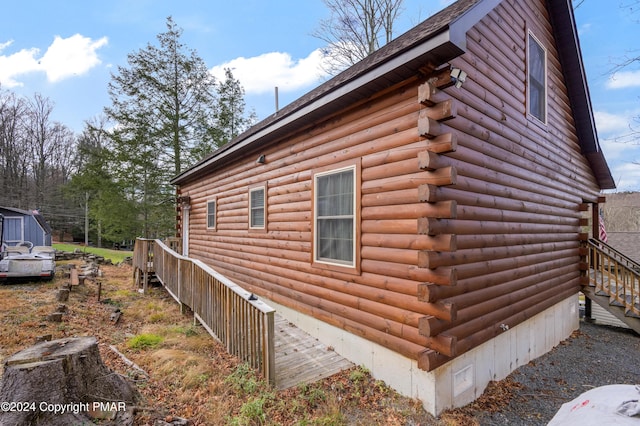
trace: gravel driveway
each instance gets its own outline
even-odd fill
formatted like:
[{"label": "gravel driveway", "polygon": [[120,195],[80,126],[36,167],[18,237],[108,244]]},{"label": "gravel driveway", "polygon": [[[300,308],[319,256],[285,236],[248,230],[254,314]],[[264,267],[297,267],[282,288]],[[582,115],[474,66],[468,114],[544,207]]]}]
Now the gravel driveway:
[{"label": "gravel driveway", "polygon": [[515,396],[496,413],[489,413],[485,411],[474,411],[473,416],[483,425],[546,425],[563,404],[573,399],[592,388],[612,384],[640,384],[640,336],[631,331],[614,327],[596,325],[581,320],[579,331],[545,355],[519,368],[510,375],[506,382],[513,392]]}]

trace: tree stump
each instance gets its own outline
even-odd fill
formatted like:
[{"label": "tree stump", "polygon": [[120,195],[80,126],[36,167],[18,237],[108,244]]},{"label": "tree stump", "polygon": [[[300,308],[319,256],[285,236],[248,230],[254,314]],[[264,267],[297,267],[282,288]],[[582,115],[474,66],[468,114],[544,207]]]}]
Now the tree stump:
[{"label": "tree stump", "polygon": [[133,405],[138,396],[136,389],[123,377],[113,372],[103,364],[95,337],[78,337],[41,342],[14,355],[5,360],[0,390],[0,402],[11,404],[0,410],[0,425],[35,425],[60,426],[74,424],[93,424],[93,419],[105,419],[100,425],[133,425]]},{"label": "tree stump", "polygon": [[62,322],[62,318],[63,312],[57,312],[57,311],[50,314],[46,316],[47,321],[52,322]]},{"label": "tree stump", "polygon": [[59,289],[56,296],[56,300],[59,302],[64,302],[68,301],[69,297],[69,289],[66,289],[62,288],[64,289]]}]

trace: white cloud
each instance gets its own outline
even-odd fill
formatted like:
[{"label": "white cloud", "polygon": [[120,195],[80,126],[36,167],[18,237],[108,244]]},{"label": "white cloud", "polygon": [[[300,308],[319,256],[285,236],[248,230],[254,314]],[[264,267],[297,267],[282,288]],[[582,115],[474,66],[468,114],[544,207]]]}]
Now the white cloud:
[{"label": "white cloud", "polygon": [[583,36],[591,30],[591,23],[585,23],[578,28],[578,32],[579,36]]},{"label": "white cloud", "polygon": [[633,110],[615,114],[603,111],[595,111],[594,113],[601,146],[604,153],[617,187],[617,191],[640,190],[640,146],[630,126],[634,123],[634,117],[640,116],[640,110]]},{"label": "white cloud", "polygon": [[273,92],[275,86],[279,87],[279,91],[287,92],[296,91],[317,84],[325,76],[320,67],[322,56],[320,50],[315,50],[306,57],[295,61],[289,53],[279,52],[272,52],[249,58],[240,57],[223,64],[214,67],[210,70],[213,75],[220,80],[224,79],[224,68],[230,68],[234,78],[240,81],[247,94],[261,94]]},{"label": "white cloud", "polygon": [[607,80],[606,87],[612,89],[617,89],[633,87],[640,87],[640,70],[636,70],[634,71],[623,71],[614,73],[611,77]]},{"label": "white cloud", "polygon": [[0,52],[11,45],[13,42],[13,40],[9,40],[9,41],[2,43],[0,43]]},{"label": "white cloud", "polygon": [[[640,147],[636,141],[636,137],[630,126],[634,123],[634,117],[640,116],[640,110],[626,111],[620,114],[613,114],[602,111],[596,111],[594,114],[601,146],[607,160],[612,167],[621,163],[623,164],[629,161],[640,161]],[[623,172],[614,172],[614,179],[620,176]],[[627,181],[629,174],[625,173]]]},{"label": "white cloud", "polygon": [[[108,43],[106,36],[96,40],[77,34],[67,38],[55,37],[53,42],[42,57],[38,57],[40,50],[36,48],[24,49],[9,55],[0,55],[0,83],[5,87],[14,87],[23,85],[19,78],[29,73],[38,72],[44,72],[49,82],[57,82],[76,75],[82,75],[101,63],[96,51]],[[10,46],[12,41],[0,43],[0,53]]]},{"label": "white cloud", "polygon": [[594,114],[597,129],[599,134],[604,135],[614,135],[628,133],[629,131],[629,125],[632,120],[632,117],[638,114],[634,113],[613,114],[603,111],[595,111]]},{"label": "white cloud", "polygon": [[[34,71],[39,67],[35,57],[39,52],[39,50],[35,48],[31,49],[24,49],[12,54],[8,56],[0,55],[0,85],[6,88],[21,86],[24,85],[15,78],[19,76]],[[1,45],[0,52],[13,43],[10,41]]]},{"label": "white cloud", "polygon": [[65,39],[58,36],[55,37],[54,41],[42,58],[40,62],[45,71],[50,82],[56,82],[75,75],[81,75],[87,72],[92,68],[101,63],[99,59],[96,51],[108,43],[108,39],[103,37],[95,41],[87,37],[83,37],[79,33]]},{"label": "white cloud", "polygon": [[633,162],[624,162],[612,167],[611,171],[617,187],[617,191],[636,191],[640,189],[640,164]]}]

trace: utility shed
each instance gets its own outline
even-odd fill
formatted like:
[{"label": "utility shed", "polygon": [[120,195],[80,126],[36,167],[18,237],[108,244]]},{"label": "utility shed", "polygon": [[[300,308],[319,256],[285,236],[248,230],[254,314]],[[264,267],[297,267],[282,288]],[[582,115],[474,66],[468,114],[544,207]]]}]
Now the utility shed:
[{"label": "utility shed", "polygon": [[434,415],[449,407],[463,405],[480,396],[489,381],[503,378],[516,368],[551,349],[578,327],[578,292],[580,288],[584,211],[597,212],[600,191],[615,186],[598,142],[571,4],[569,0],[459,0],[366,58],[252,128],[173,180],[179,195],[179,231],[184,243],[184,254],[200,259],[248,290],[268,300],[282,315],[404,394],[420,399]]},{"label": "utility shed", "polygon": [[35,246],[51,246],[52,242],[52,232],[51,228],[43,216],[36,210],[30,211],[6,207],[0,207],[0,214],[4,215],[4,243],[10,246],[14,246],[26,241],[30,242]]}]

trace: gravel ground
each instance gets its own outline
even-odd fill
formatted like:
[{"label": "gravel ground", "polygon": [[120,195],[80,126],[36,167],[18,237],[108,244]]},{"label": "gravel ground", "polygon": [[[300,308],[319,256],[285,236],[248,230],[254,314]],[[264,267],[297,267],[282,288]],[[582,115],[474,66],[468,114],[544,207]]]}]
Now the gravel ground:
[{"label": "gravel ground", "polygon": [[473,415],[481,425],[546,425],[553,417],[563,404],[573,399],[592,388],[612,384],[640,384],[640,336],[629,330],[613,327],[596,325],[582,320],[579,331],[545,355],[514,371],[501,386],[507,386],[514,394],[509,403],[502,406],[498,412],[474,411]]}]

